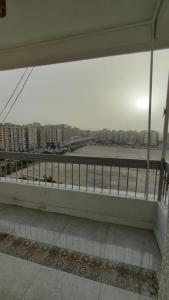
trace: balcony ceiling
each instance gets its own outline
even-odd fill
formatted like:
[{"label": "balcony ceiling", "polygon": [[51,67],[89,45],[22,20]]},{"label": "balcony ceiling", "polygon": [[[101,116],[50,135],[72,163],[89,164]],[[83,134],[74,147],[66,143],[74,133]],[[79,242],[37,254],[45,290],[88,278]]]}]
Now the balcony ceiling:
[{"label": "balcony ceiling", "polygon": [[7,14],[5,18],[0,19],[0,70],[36,65],[39,65],[85,59],[148,50],[151,48],[152,26],[155,20],[155,34],[154,49],[169,48],[169,35],[168,31],[169,25],[169,0],[163,0],[80,0],[11,0],[7,0]]}]

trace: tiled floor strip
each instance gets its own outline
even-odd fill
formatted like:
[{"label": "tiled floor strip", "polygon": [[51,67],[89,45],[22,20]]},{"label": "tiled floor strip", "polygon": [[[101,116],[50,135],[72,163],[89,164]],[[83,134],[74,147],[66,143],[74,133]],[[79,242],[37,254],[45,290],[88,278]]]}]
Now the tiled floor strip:
[{"label": "tiled floor strip", "polygon": [[36,263],[43,265],[82,277],[109,285],[124,289],[146,296],[157,296],[158,284],[155,272],[150,270],[138,267],[104,259],[94,256],[90,256],[83,253],[52,246],[39,242],[32,241],[27,239],[20,238],[4,233],[0,233],[0,252],[24,259]]}]

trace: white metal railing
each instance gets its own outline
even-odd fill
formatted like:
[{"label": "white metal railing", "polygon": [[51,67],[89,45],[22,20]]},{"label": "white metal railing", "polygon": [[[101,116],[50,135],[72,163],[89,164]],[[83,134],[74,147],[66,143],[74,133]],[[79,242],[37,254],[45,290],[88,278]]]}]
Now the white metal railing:
[{"label": "white metal railing", "polygon": [[[92,157],[72,156],[45,154],[15,153],[0,152],[0,178],[1,182],[5,181],[22,184],[31,184],[55,188],[60,188],[104,193],[145,198],[146,194],[146,179],[147,161],[145,160],[108,158]],[[161,166],[161,162],[152,160],[150,162],[149,187],[149,198],[153,199],[157,199],[158,195],[159,178]]]}]

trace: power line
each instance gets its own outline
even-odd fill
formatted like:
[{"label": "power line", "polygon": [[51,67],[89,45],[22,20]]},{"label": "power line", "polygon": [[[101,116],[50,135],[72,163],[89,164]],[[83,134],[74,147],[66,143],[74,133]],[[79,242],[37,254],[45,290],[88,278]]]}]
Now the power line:
[{"label": "power line", "polygon": [[20,91],[16,97],[15,97],[14,101],[11,106],[9,110],[6,114],[2,122],[3,124],[6,120],[6,119],[12,110],[12,109],[14,106],[19,97],[25,86],[34,68],[35,67],[33,67],[27,76]]},{"label": "power line", "polygon": [[28,69],[27,67],[26,69],[23,73],[17,84],[14,89],[12,93],[4,106],[1,112],[0,113],[0,118],[11,100],[17,89],[20,84],[20,83],[25,75]]}]

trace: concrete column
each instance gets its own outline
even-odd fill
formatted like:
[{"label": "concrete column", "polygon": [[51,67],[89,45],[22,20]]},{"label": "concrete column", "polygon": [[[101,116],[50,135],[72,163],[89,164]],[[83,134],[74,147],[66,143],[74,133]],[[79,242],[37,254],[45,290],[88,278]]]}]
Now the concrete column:
[{"label": "concrete column", "polygon": [[[161,277],[160,284],[159,295],[158,299],[161,300],[169,300],[169,206],[168,208],[168,215],[167,230],[165,244],[165,250],[163,255],[162,266]],[[166,160],[165,159],[166,150],[167,146],[168,124],[169,116],[169,78],[168,81],[168,88],[166,104],[165,117],[163,135],[163,142],[162,157],[162,161]],[[160,198],[161,200],[161,196],[160,194]],[[160,185],[159,188],[160,190]],[[169,193],[168,196],[169,198]]]},{"label": "concrete column", "polygon": [[169,212],[168,214],[167,231],[165,245],[165,249],[163,257],[162,265],[162,269],[160,283],[159,295],[158,299],[161,300],[169,300]]}]

